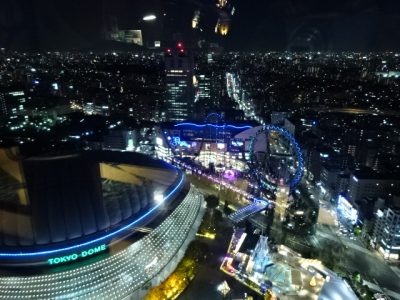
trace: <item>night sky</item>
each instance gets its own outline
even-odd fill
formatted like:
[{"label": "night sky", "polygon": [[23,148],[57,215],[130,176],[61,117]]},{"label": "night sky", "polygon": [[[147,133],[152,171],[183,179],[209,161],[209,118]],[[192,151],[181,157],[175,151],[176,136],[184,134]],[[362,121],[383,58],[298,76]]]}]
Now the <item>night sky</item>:
[{"label": "night sky", "polygon": [[[149,34],[159,34],[163,40],[171,39],[173,33],[181,32],[187,39],[194,38],[189,24],[195,9],[200,9],[204,30],[202,38],[208,41],[216,41],[229,50],[296,50],[300,49],[330,51],[341,51],[346,50],[367,51],[400,50],[400,1],[394,0],[234,0],[236,12],[232,20],[230,34],[225,37],[219,37],[214,34],[214,26],[218,17],[218,13],[213,0],[85,0],[2,0],[2,7],[0,11],[0,47],[29,50],[47,50],[88,49],[102,46],[104,27],[116,22],[122,29],[135,29],[144,27]],[[143,15],[151,12],[160,16],[156,24],[148,25],[139,21]]]}]

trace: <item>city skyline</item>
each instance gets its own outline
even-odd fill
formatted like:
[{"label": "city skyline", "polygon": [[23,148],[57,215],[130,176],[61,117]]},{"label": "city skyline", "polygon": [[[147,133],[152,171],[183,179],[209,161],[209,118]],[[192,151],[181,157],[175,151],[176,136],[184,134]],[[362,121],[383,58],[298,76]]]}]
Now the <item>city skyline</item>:
[{"label": "city skyline", "polygon": [[193,300],[235,299],[246,300],[356,300],[400,300],[400,2],[393,0],[303,0],[206,0],[94,1],[6,0],[0,13],[0,299]]}]

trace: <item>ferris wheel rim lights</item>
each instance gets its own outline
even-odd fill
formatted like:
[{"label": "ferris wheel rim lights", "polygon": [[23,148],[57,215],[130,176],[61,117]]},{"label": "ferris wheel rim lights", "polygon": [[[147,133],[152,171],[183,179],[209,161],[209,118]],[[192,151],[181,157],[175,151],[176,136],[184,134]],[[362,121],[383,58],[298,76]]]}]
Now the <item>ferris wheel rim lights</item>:
[{"label": "ferris wheel rim lights", "polygon": [[300,182],[303,175],[304,169],[304,161],[302,152],[301,148],[299,144],[291,133],[285,129],[281,127],[275,125],[269,124],[267,124],[262,126],[262,130],[258,131],[255,136],[252,136],[251,141],[249,148],[249,152],[250,158],[253,151],[253,147],[258,135],[266,131],[277,131],[281,133],[291,142],[294,147],[296,155],[298,162],[298,167],[296,171],[295,176],[290,182],[290,188],[293,188]]}]

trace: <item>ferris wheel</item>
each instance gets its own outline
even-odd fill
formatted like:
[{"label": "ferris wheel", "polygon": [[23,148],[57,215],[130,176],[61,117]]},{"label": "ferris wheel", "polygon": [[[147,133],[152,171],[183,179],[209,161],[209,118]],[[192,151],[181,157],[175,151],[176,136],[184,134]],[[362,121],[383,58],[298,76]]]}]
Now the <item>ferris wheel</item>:
[{"label": "ferris wheel", "polygon": [[251,139],[249,147],[249,163],[252,175],[260,182],[263,187],[273,187],[279,185],[286,185],[293,189],[301,180],[304,169],[304,161],[301,149],[299,145],[291,133],[284,129],[278,126],[269,124],[263,126]]}]

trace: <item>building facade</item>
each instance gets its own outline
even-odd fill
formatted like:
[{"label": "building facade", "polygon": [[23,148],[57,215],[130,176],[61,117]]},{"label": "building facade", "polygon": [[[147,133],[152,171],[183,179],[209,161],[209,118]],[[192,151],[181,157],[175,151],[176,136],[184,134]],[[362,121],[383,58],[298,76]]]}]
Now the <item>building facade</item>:
[{"label": "building facade", "polygon": [[192,108],[194,100],[193,77],[193,59],[183,46],[183,43],[178,43],[175,48],[168,48],[166,52],[165,59],[166,87],[166,114],[165,119],[169,121],[180,121],[191,118]]},{"label": "building facade", "polygon": [[399,192],[400,186],[400,180],[395,178],[387,177],[381,174],[376,173],[372,172],[355,171],[350,177],[348,192],[348,194],[351,200],[356,203],[362,199],[366,197],[378,197],[391,198],[395,193]]},{"label": "building facade", "polygon": [[376,216],[376,220],[372,238],[371,242],[379,252],[383,255],[385,259],[399,259],[400,255],[400,209],[390,208],[390,207],[383,210],[378,210]]}]

